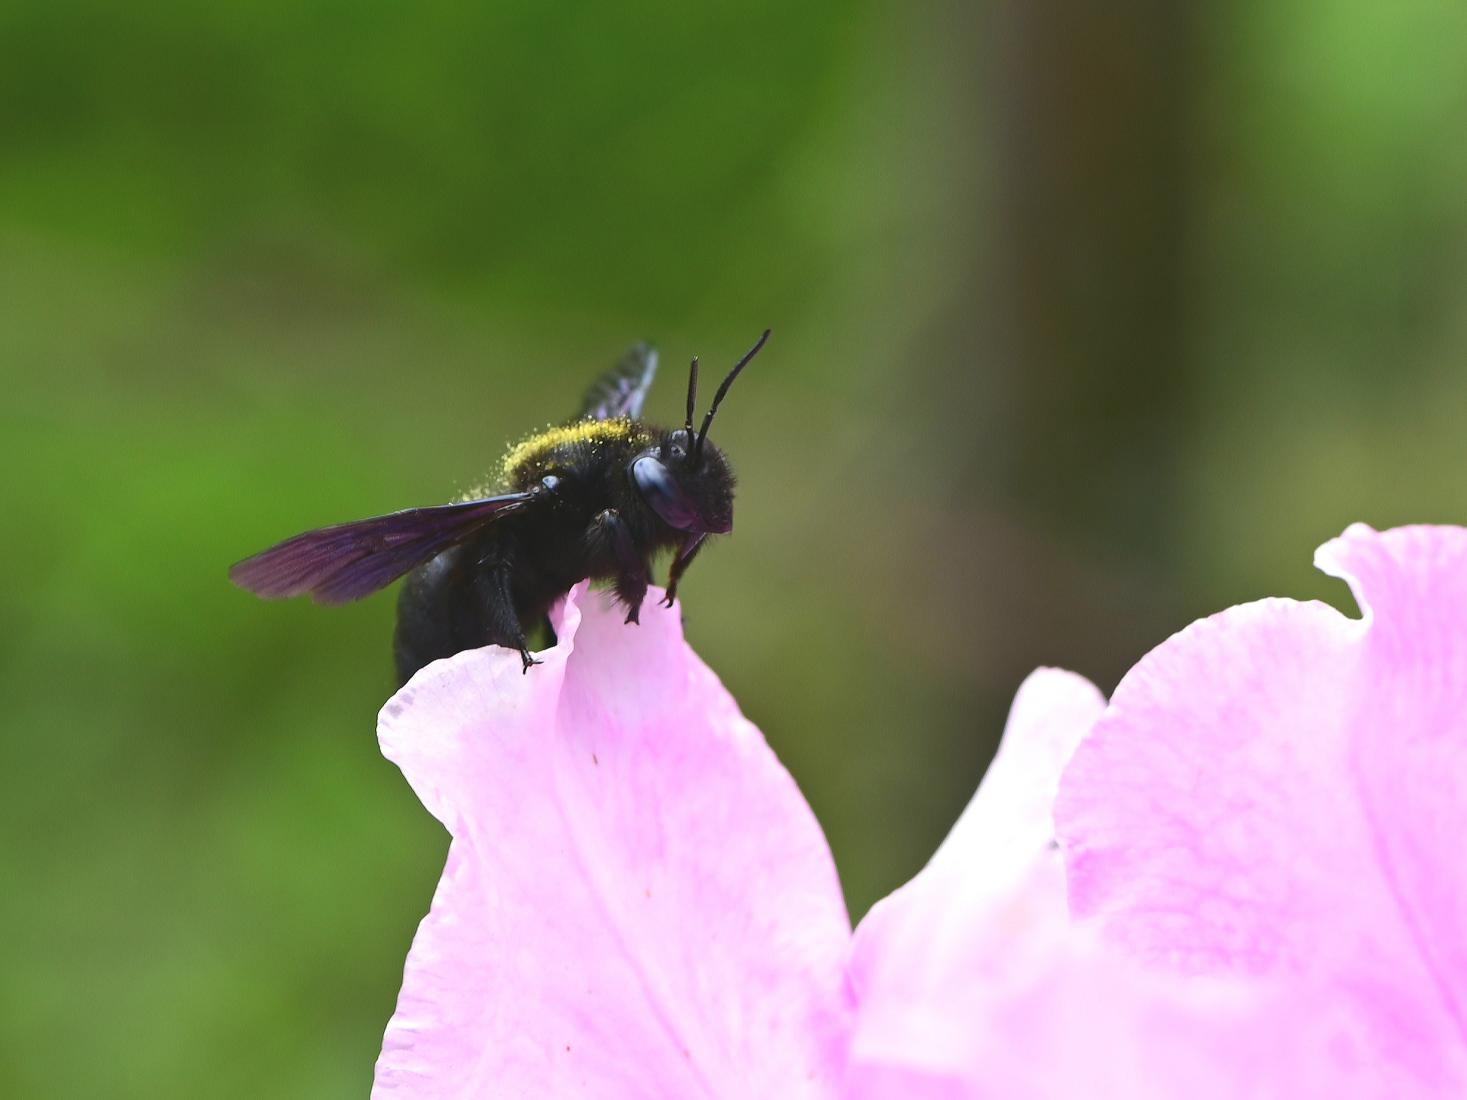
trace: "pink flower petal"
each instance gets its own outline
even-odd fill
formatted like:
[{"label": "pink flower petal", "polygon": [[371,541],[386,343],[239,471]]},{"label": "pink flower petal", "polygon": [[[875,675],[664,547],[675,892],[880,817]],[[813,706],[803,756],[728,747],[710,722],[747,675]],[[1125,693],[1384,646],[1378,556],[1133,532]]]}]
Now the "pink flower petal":
[{"label": "pink flower petal", "polygon": [[1061,771],[1075,746],[1104,708],[1104,699],[1088,680],[1049,668],[1032,674],[1017,694],[1000,750],[971,802],[927,866],[914,879],[874,907],[856,931],[851,977],[860,1005],[851,1051],[853,1088],[863,1095],[967,1095],[965,1090],[990,1077],[991,1033],[1015,993],[1026,996],[1069,935],[1059,854],[1054,847],[1051,808]]},{"label": "pink flower petal", "polygon": [[379,725],[382,748],[454,836],[444,877],[414,941],[396,1014],[388,1026],[373,1094],[380,1097],[519,1096],[532,1097],[815,1096],[829,1094],[841,1056],[850,1004],[842,981],[850,928],[826,841],[792,780],[713,675],[682,640],[679,614],[647,605],[641,626],[623,626],[621,615],[581,587],[568,596],[558,623],[559,644],[524,676],[517,655],[492,648],[462,654],[425,669],[384,708]]},{"label": "pink flower petal", "polygon": [[[891,1060],[856,1075],[850,1100],[1077,1100],[1100,1097],[1122,1100],[1228,1100],[1343,1095],[1312,1087],[1339,1083],[1314,1074],[1314,1059],[1288,1058],[1294,1068],[1285,1081],[1265,1079],[1260,1070],[1299,1052],[1281,1045],[1277,1004],[1247,989],[1200,979],[1148,974],[1104,951],[1047,909],[1037,928],[1012,927],[989,941],[990,960],[973,995],[986,1001],[982,1013],[967,1018],[965,1065],[961,1073],[925,1073]],[[1057,861],[1047,861],[1038,875],[1053,898],[1062,894],[1062,868]]]},{"label": "pink flower petal", "polygon": [[[1026,681],[1015,700],[1002,746],[973,800],[926,869],[874,908],[857,930],[852,972],[859,1003],[846,1091],[851,1100],[928,1100],[1114,1097],[1130,1100],[1233,1100],[1237,1097],[1351,1096],[1348,1079],[1325,1064],[1318,1051],[1335,1033],[1314,1027],[1295,1032],[1281,1027],[1302,1005],[1269,987],[1144,972],[1076,929],[1068,915],[1062,866],[1050,813],[1062,769],[1106,704],[1085,679],[1055,670],[1039,670]],[[1309,1004],[1309,1016],[1329,1023],[1329,1006]]]},{"label": "pink flower petal", "polygon": [[1127,677],[1065,774],[1056,813],[1066,853],[1072,911],[1095,920],[1105,937],[1152,967],[1184,973],[1257,977],[1291,1004],[1328,1008],[1328,1027],[1300,1012],[1280,1017],[1280,1028],[1314,1029],[1301,1043],[1329,1060],[1318,1072],[1348,1074],[1352,1095],[1463,1095],[1467,1090],[1467,1034],[1461,1011],[1467,981],[1462,840],[1467,823],[1467,531],[1418,527],[1384,533],[1356,526],[1319,552],[1322,567],[1350,576],[1367,617],[1349,620],[1323,604],[1273,600],[1238,607],[1195,624],[1151,652]]},{"label": "pink flower petal", "polygon": [[1467,529],[1410,527],[1379,535],[1359,525],[1320,549],[1315,560],[1325,572],[1347,579],[1369,618],[1362,661],[1368,671],[1356,683],[1351,740],[1353,769],[1387,886],[1460,1034],[1467,1037],[1467,866],[1461,842],[1467,835]]}]

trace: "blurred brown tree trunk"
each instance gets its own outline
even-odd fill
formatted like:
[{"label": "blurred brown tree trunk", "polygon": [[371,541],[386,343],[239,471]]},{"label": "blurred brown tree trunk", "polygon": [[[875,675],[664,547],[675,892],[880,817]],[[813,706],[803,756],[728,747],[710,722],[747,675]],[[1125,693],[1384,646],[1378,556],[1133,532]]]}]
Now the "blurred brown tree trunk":
[{"label": "blurred brown tree trunk", "polygon": [[1019,671],[1039,662],[1066,662],[1105,683],[1179,624],[1169,621],[1176,565],[1172,534],[1182,436],[1189,420],[1186,317],[1191,21],[1187,6],[1156,0],[1108,4],[1002,3],[985,10],[976,29],[978,84],[973,90],[984,120],[978,172],[987,194],[982,231],[988,238],[975,288],[980,303],[967,342],[978,347],[991,409],[985,418],[993,430],[972,441],[967,483],[986,486],[1002,513],[1017,520],[1002,577],[988,580],[1008,587],[1005,608],[1023,625],[1005,648]]},{"label": "blurred brown tree trunk", "polygon": [[1169,525],[1163,513],[1174,493],[1175,439],[1186,403],[1183,335],[1187,170],[1186,6],[1161,0],[1099,5],[1032,3],[999,5],[993,21],[992,78],[995,236],[991,280],[995,345],[1015,385],[1012,484],[1024,500],[1068,524],[1080,522],[1124,551],[1161,565]]}]

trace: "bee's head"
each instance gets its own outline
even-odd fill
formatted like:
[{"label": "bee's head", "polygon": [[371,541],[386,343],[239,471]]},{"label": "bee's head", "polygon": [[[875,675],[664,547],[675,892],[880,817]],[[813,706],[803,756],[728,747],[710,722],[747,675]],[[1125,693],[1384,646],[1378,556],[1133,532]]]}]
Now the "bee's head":
[{"label": "bee's head", "polygon": [[718,407],[736,377],[762,347],[769,335],[768,329],[722,382],[697,433],[692,426],[698,374],[698,358],[691,363],[684,428],[664,433],[657,445],[633,459],[629,473],[641,496],[668,526],[697,536],[726,533],[732,529],[734,476],[724,454],[706,438]]}]

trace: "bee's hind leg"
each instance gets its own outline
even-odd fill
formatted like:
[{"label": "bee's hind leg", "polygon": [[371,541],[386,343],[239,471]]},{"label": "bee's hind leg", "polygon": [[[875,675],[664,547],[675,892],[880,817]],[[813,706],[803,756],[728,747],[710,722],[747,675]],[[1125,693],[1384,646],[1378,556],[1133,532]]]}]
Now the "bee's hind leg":
[{"label": "bee's hind leg", "polygon": [[543,662],[531,656],[526,636],[515,609],[511,584],[511,567],[507,561],[483,561],[474,582],[475,593],[483,612],[488,642],[516,649],[521,656],[523,673],[532,666]]}]

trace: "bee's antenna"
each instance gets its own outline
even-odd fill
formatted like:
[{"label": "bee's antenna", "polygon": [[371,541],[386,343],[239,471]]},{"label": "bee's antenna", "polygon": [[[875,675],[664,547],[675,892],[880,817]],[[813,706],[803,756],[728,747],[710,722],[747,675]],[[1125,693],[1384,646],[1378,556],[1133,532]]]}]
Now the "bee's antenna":
[{"label": "bee's antenna", "polygon": [[686,403],[685,429],[691,442],[693,432],[693,419],[695,408],[699,366],[699,358],[695,355],[691,361]]},{"label": "bee's antenna", "polygon": [[734,381],[742,370],[762,348],[770,335],[771,330],[766,329],[752,348],[736,364],[720,385],[705,417],[693,448],[693,453],[695,457],[701,454],[702,447],[718,407]]}]

